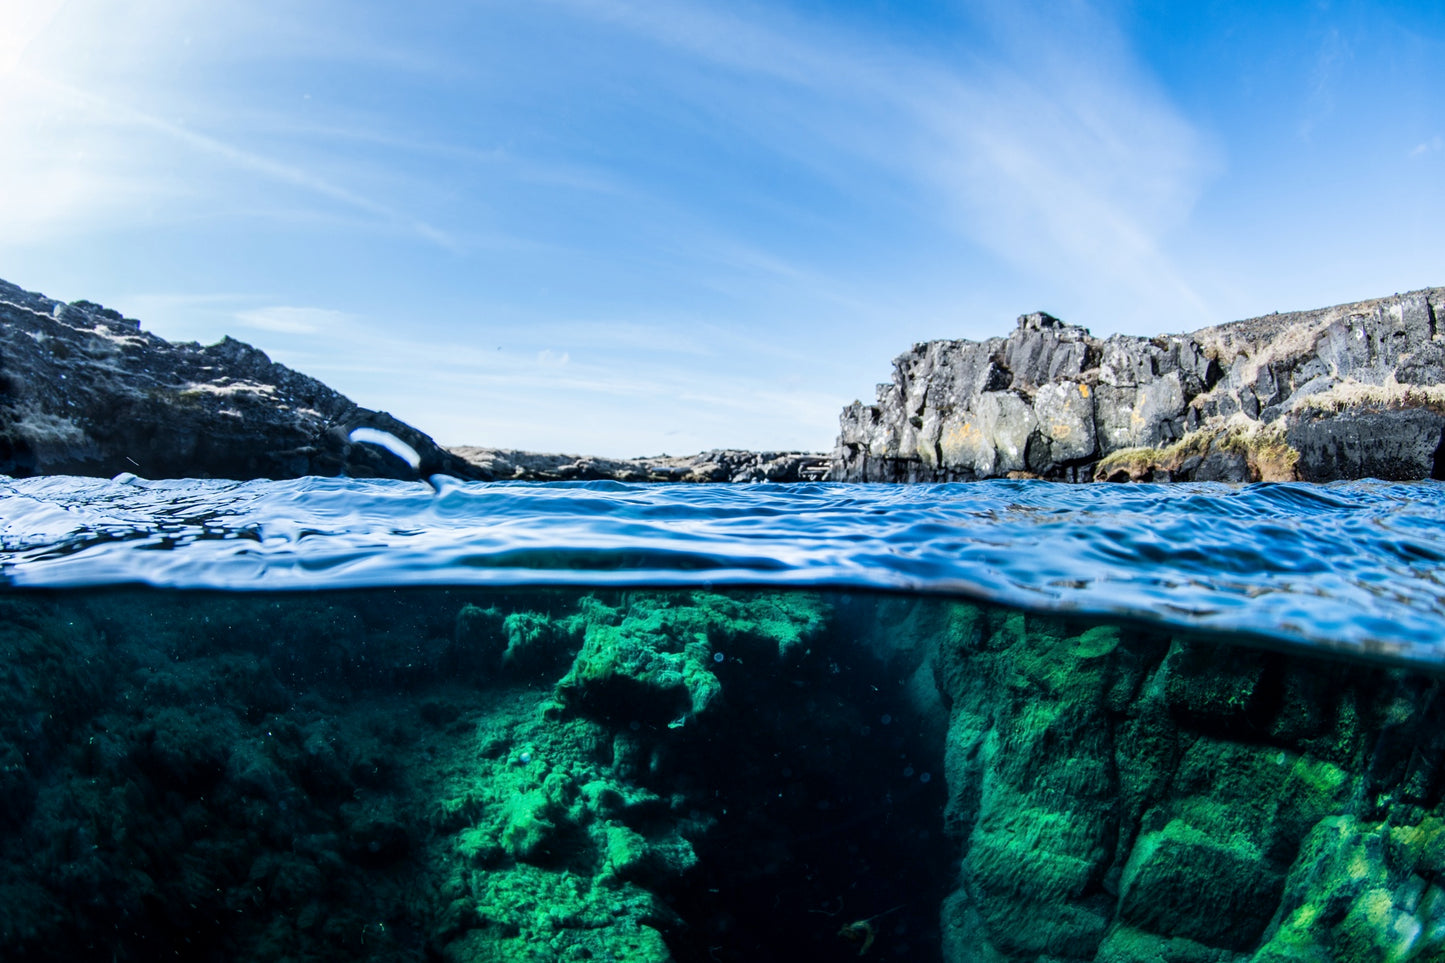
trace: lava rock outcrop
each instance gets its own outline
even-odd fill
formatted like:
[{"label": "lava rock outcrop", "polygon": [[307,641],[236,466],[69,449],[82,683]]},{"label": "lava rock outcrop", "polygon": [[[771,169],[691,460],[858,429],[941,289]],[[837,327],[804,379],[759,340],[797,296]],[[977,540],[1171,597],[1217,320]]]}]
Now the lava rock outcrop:
[{"label": "lava rock outcrop", "polygon": [[1445,287],[1343,305],[1241,321],[1183,334],[1147,338],[1117,335],[1102,339],[1042,312],[1022,316],[1010,336],[982,341],[935,341],[919,344],[895,360],[892,382],[879,386],[875,405],[855,402],[844,410],[830,478],[850,482],[941,482],[1003,477],[1037,477],[1064,481],[1275,480],[1323,481],[1372,477],[1396,480],[1445,477],[1445,345],[1437,331],[1445,304]]},{"label": "lava rock outcrop", "polygon": [[[313,475],[411,478],[442,472],[468,479],[488,479],[488,473],[437,446],[428,436],[388,414],[363,408],[320,382],[272,361],[262,351],[229,337],[213,345],[168,342],[115,311],[87,301],[65,304],[0,281],[0,473],[16,476],[55,474],[110,476],[128,471],[145,477],[286,478]],[[350,433],[361,426],[387,432],[413,448],[421,460],[416,468],[380,446],[351,443]]]}]

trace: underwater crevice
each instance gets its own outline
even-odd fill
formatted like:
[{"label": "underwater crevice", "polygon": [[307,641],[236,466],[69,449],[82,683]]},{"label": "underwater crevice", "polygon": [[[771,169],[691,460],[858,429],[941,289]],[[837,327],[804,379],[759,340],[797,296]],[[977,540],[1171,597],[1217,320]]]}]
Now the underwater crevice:
[{"label": "underwater crevice", "polygon": [[900,594],[759,590],[426,590],[317,593],[193,593],[130,589],[0,594],[0,826],[0,954],[7,960],[273,959],[709,963],[806,959],[1018,963],[1318,959],[1348,944],[1360,959],[1445,957],[1445,706],[1438,677],[1382,664],[1333,660],[1151,627]]},{"label": "underwater crevice", "polygon": [[[709,828],[689,837],[697,862],[679,878],[656,889],[682,921],[665,935],[678,963],[848,958],[857,954],[861,939],[869,939],[869,957],[902,960],[938,959],[937,909],[950,876],[950,856],[941,843],[943,789],[940,742],[908,704],[906,668],[890,664],[844,632],[828,631],[787,653],[778,653],[776,640],[735,635],[709,654],[721,691],[696,718],[670,728],[653,720],[675,711],[677,693],[659,692],[666,714],[633,704],[637,755],[654,761],[636,774],[639,783],[658,793],[680,793],[692,816]],[[617,704],[608,702],[605,717],[618,721]],[[593,701],[577,700],[583,712],[599,708]],[[563,693],[587,682],[574,676]]]}]

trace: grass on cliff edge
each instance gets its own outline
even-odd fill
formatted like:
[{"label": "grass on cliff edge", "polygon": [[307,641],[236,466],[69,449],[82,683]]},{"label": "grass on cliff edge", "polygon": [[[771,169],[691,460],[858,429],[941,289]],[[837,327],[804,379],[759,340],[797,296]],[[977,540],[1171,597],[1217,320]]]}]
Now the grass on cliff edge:
[{"label": "grass on cliff edge", "polygon": [[1297,478],[1295,469],[1300,453],[1285,441],[1283,426],[1264,424],[1238,416],[1217,427],[1199,429],[1188,433],[1181,439],[1163,448],[1141,447],[1121,449],[1107,455],[1096,464],[1094,476],[1096,481],[1106,480],[1122,471],[1132,482],[1150,478],[1161,471],[1176,472],[1187,459],[1194,456],[1204,457],[1214,451],[1239,453],[1245,456],[1252,480],[1267,481],[1291,481]]}]

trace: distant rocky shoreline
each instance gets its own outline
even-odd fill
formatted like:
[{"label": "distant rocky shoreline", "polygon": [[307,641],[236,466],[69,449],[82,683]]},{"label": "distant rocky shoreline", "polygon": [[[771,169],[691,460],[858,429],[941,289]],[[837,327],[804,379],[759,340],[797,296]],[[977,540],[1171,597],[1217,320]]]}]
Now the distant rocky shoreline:
[{"label": "distant rocky shoreline", "polygon": [[831,467],[830,455],[792,452],[758,452],[734,449],[719,449],[688,456],[660,456],[629,459],[615,459],[563,454],[547,454],[506,449],[471,447],[453,447],[448,450],[498,480],[561,481],[612,480],[624,482],[743,483],[814,481],[825,480]]},{"label": "distant rocky shoreline", "polygon": [[[146,477],[288,478],[309,475],[409,478],[441,473],[469,480],[681,482],[786,482],[822,479],[829,471],[829,454],[716,450],[686,457],[662,456],[622,460],[474,447],[446,450],[421,431],[385,413],[363,407],[318,381],[272,361],[261,350],[229,337],[211,346],[170,342],[142,329],[139,321],[85,300],[66,304],[0,281],[0,475],[70,474],[107,477],[127,472]],[[358,427],[390,433],[418,453],[416,469],[382,447],[350,440]]]},{"label": "distant rocky shoreline", "polygon": [[[70,474],[98,476],[284,478],[313,474],[405,478],[442,473],[469,480],[676,482],[942,482],[1018,476],[1070,481],[1422,479],[1445,477],[1445,347],[1438,330],[1445,307],[1445,287],[1320,309],[1240,321],[1182,335],[1097,337],[1044,313],[1026,314],[1007,338],[922,342],[895,360],[893,377],[870,406],[857,401],[843,410],[837,447],[830,453],[713,450],[694,455],[615,459],[476,447],[442,448],[428,435],[386,413],[362,407],[314,379],[273,362],[261,350],[229,337],[211,346],[169,342],[140,328],[140,322],[88,301],[59,302],[0,280],[0,474]],[[417,452],[416,467],[377,445],[351,441],[357,428],[384,430]]]}]

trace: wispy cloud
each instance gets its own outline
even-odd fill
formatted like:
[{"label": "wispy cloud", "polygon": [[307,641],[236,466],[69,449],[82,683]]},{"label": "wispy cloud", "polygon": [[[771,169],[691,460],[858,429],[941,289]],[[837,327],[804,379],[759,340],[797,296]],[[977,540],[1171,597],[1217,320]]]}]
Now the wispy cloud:
[{"label": "wispy cloud", "polygon": [[21,62],[30,45],[51,23],[64,5],[66,0],[30,0],[26,3],[13,5],[6,9],[4,30],[0,32],[0,76],[12,70]]},{"label": "wispy cloud", "polygon": [[[669,358],[598,358],[557,367],[539,361],[484,373],[454,365],[429,365],[424,379],[393,378],[389,385],[356,400],[406,417],[409,412],[434,409],[424,424],[442,443],[573,451],[610,456],[654,454],[666,444],[675,454],[720,446],[796,448],[826,447],[835,435],[839,405],[836,393],[820,387],[783,385],[766,373],[751,375],[723,369],[701,369]],[[443,410],[435,410],[438,395],[448,400]]]},{"label": "wispy cloud", "polygon": [[[692,337],[648,337],[649,326],[635,325],[614,341],[595,325],[541,322],[531,325],[475,326],[464,340],[451,335],[414,336],[411,327],[327,308],[273,306],[233,311],[231,320],[266,334],[253,340],[273,359],[317,378],[367,407],[384,409],[423,428],[445,444],[477,444],[617,456],[654,453],[666,436],[679,453],[690,444],[694,450],[726,444],[787,448],[826,446],[835,431],[839,399],[829,387],[779,375],[764,345],[739,347],[737,332],[704,327]],[[722,364],[698,364],[698,350],[729,358],[740,353],[754,358],[758,370],[742,372]]]},{"label": "wispy cloud", "polygon": [[[717,430],[699,443],[776,444],[791,432],[827,444],[841,403],[886,373],[887,354],[922,336],[997,333],[996,304],[1050,307],[1078,321],[1080,304],[1169,306],[1173,325],[1212,320],[1170,247],[1216,167],[1212,145],[1160,92],[1112,22],[1081,0],[1036,11],[1002,0],[960,4],[973,24],[936,44],[913,44],[883,19],[821,12],[827,5],[711,0],[554,0],[549,4],[442,3],[450,30],[375,6],[350,18],[335,0],[297,6],[284,0],[151,0],[139,7],[72,0],[38,46],[2,41],[0,84],[0,249],[84,240],[100,268],[153,291],[174,284],[251,291],[235,295],[179,295],[116,305],[183,337],[236,334],[373,407],[388,407],[453,441],[486,442],[478,412],[560,437],[574,423],[621,438],[657,437],[685,422]],[[989,299],[978,330],[957,330],[961,307]],[[147,249],[140,280],[116,239]],[[1076,300],[1039,305],[1039,291],[1065,292]]]},{"label": "wispy cloud", "polygon": [[[23,68],[11,71],[11,82],[24,93],[56,108],[82,115],[82,124],[88,128],[101,127],[123,136],[126,130],[160,135],[166,141],[222,162],[237,172],[254,175],[285,184],[411,232],[432,243],[449,250],[457,250],[456,240],[432,225],[315,174],[299,166],[277,160],[115,100]],[[92,173],[99,182],[83,192],[96,195],[104,181],[118,179],[120,175],[100,167]],[[76,189],[63,183],[59,190],[41,190],[38,200],[43,207],[51,195],[73,193]],[[84,169],[71,168],[72,178],[84,176]],[[26,163],[17,173],[35,171],[35,167]],[[149,187],[155,187],[155,176],[147,177]],[[64,208],[67,197],[54,206]]]},{"label": "wispy cloud", "polygon": [[187,90],[202,78],[215,75],[226,58],[266,51],[273,57],[380,59],[389,69],[432,69],[377,45],[363,44],[345,30],[332,31],[321,45],[300,20],[272,4],[211,4],[204,22],[194,23],[195,10],[173,0],[161,0],[123,14],[106,4],[39,1],[9,15],[0,44],[0,123],[8,133],[0,144],[0,199],[7,214],[0,226],[0,244],[101,229],[126,220],[164,220],[228,208],[244,178],[293,189],[316,205],[345,211],[385,230],[404,233],[450,252],[460,249],[453,234],[398,205],[322,172],[299,150],[289,157],[245,143],[245,137],[227,128],[234,119],[224,104]]},{"label": "wispy cloud", "polygon": [[286,306],[270,306],[237,312],[235,317],[245,327],[286,334],[314,334],[344,335],[346,325],[354,318],[343,312],[321,308]]},{"label": "wispy cloud", "polygon": [[[681,2],[659,5],[613,0],[559,0],[566,8],[649,38],[675,53],[750,80],[736,90],[737,110],[724,112],[741,126],[764,124],[771,147],[836,171],[845,158],[854,168],[840,175],[859,183],[858,163],[913,185],[920,216],[939,217],[974,242],[1032,272],[1067,276],[1078,284],[1112,291],[1114,300],[1134,298],[1207,310],[1165,251],[1169,234],[1183,223],[1218,162],[1210,145],[1129,62],[1127,47],[1109,23],[1078,4],[1067,33],[1040,17],[1025,31],[997,30],[993,41],[947,62],[755,6]],[[747,100],[766,102],[773,110],[749,110]]]},{"label": "wispy cloud", "polygon": [[1445,138],[1438,134],[1431,138],[1418,144],[1409,152],[1409,156],[1414,157],[1418,157],[1441,152],[1445,147]]},{"label": "wispy cloud", "polygon": [[1338,28],[1331,28],[1324,31],[1318,42],[1310,77],[1310,84],[1302,118],[1299,123],[1299,136],[1305,140],[1310,140],[1316,128],[1334,112],[1336,88],[1343,69],[1353,58],[1353,48]]}]

